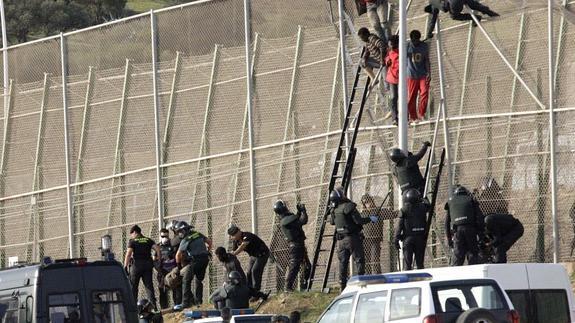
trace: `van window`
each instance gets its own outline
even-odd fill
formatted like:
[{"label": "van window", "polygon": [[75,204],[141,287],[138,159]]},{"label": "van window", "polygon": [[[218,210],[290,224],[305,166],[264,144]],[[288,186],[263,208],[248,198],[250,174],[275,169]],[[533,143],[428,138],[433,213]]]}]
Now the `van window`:
[{"label": "van window", "polygon": [[81,314],[80,305],[79,294],[75,293],[68,293],[66,294],[54,294],[48,295],[49,318],[51,323],[62,323],[66,322],[81,323]]},{"label": "van window", "polygon": [[387,291],[376,292],[363,294],[358,297],[357,307],[354,322],[357,323],[370,323],[383,322],[384,320],[385,307],[387,302]]},{"label": "van window", "polygon": [[117,291],[97,291],[92,293],[93,317],[94,322],[97,323],[127,322],[121,292],[116,290]]},{"label": "van window", "polygon": [[529,303],[530,305],[529,296],[529,290],[506,290],[506,294],[507,293],[512,303],[514,308],[519,314],[521,323],[534,323],[529,314]]},{"label": "van window", "polygon": [[432,286],[432,290],[435,304],[437,310],[443,313],[463,312],[471,308],[479,307],[494,310],[506,309],[506,304],[499,290],[495,288],[495,285],[487,284],[459,284],[455,281],[453,285],[437,286]]},{"label": "van window", "polygon": [[339,299],[333,302],[318,322],[319,323],[349,323],[351,317],[351,313],[353,300],[353,296],[343,298]]},{"label": "van window", "polygon": [[420,310],[420,288],[408,288],[404,289],[399,289],[393,290],[391,294],[390,313],[390,320],[395,320],[419,316]]},{"label": "van window", "polygon": [[0,322],[7,323],[18,323],[18,299],[10,297],[6,298],[0,299]]},{"label": "van window", "polygon": [[543,323],[566,323],[570,322],[569,307],[566,292],[563,290],[532,290],[533,298],[536,305],[537,317],[538,322]]}]

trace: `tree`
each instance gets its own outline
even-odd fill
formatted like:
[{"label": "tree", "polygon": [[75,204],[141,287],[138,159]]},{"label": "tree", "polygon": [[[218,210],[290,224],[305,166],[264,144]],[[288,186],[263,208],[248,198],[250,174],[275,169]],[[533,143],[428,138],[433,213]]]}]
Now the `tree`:
[{"label": "tree", "polygon": [[38,37],[42,37],[66,31],[88,27],[88,26],[123,17],[125,13],[125,7],[127,0],[5,0],[6,21],[8,36],[12,42],[26,42],[31,35]]}]

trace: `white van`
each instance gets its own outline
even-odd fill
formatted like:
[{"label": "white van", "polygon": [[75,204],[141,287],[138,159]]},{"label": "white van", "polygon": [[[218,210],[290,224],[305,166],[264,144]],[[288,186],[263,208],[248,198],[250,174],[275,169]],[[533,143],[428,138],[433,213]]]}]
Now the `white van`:
[{"label": "white van", "polygon": [[575,302],[569,277],[564,267],[559,264],[535,263],[519,263],[517,264],[489,264],[455,267],[451,267],[417,270],[412,272],[432,272],[433,277],[439,279],[471,279],[488,278],[495,279],[508,295],[512,302],[515,309],[519,312],[521,323],[575,323]]}]

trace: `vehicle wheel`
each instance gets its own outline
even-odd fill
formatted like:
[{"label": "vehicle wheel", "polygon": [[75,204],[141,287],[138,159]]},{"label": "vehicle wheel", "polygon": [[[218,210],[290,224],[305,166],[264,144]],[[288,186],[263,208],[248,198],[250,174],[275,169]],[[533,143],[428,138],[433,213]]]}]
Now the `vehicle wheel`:
[{"label": "vehicle wheel", "polygon": [[457,318],[456,323],[496,323],[497,319],[490,311],[482,308],[473,308],[468,310],[463,313]]}]

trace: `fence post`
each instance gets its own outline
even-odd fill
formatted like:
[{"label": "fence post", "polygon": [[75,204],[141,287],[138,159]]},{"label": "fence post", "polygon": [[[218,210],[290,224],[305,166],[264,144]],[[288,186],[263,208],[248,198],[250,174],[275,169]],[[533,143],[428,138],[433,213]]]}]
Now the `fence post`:
[{"label": "fence post", "polygon": [[248,114],[248,130],[250,177],[250,191],[251,197],[250,201],[251,205],[252,232],[256,235],[258,230],[257,215],[256,191],[255,180],[255,167],[254,152],[253,148],[254,144],[253,113],[252,101],[253,79],[252,80],[253,74],[251,68],[251,33],[250,0],[244,0],[244,19],[246,70],[246,98]]},{"label": "fence post", "polygon": [[559,237],[557,211],[557,178],[555,152],[556,136],[555,132],[554,99],[554,62],[553,31],[553,2],[548,0],[548,69],[549,75],[548,79],[549,85],[549,120],[550,152],[551,198],[551,211],[553,227],[553,262],[558,264],[559,258]]},{"label": "fence post", "polygon": [[61,64],[62,80],[62,97],[64,121],[64,139],[66,174],[66,193],[67,203],[68,225],[69,254],[70,258],[74,258],[75,254],[74,245],[75,245],[74,236],[74,224],[73,203],[71,193],[71,188],[70,153],[69,142],[70,144],[69,131],[68,106],[67,97],[67,67],[68,61],[66,43],[66,39],[62,33],[60,33]]},{"label": "fence post", "polygon": [[162,184],[162,174],[161,170],[162,158],[162,143],[160,137],[160,104],[159,100],[157,79],[158,77],[157,65],[158,61],[157,52],[157,35],[156,16],[153,10],[150,10],[152,59],[152,70],[153,78],[152,82],[153,88],[154,110],[154,129],[156,168],[157,212],[158,212],[158,230],[164,227],[164,202]]}]

